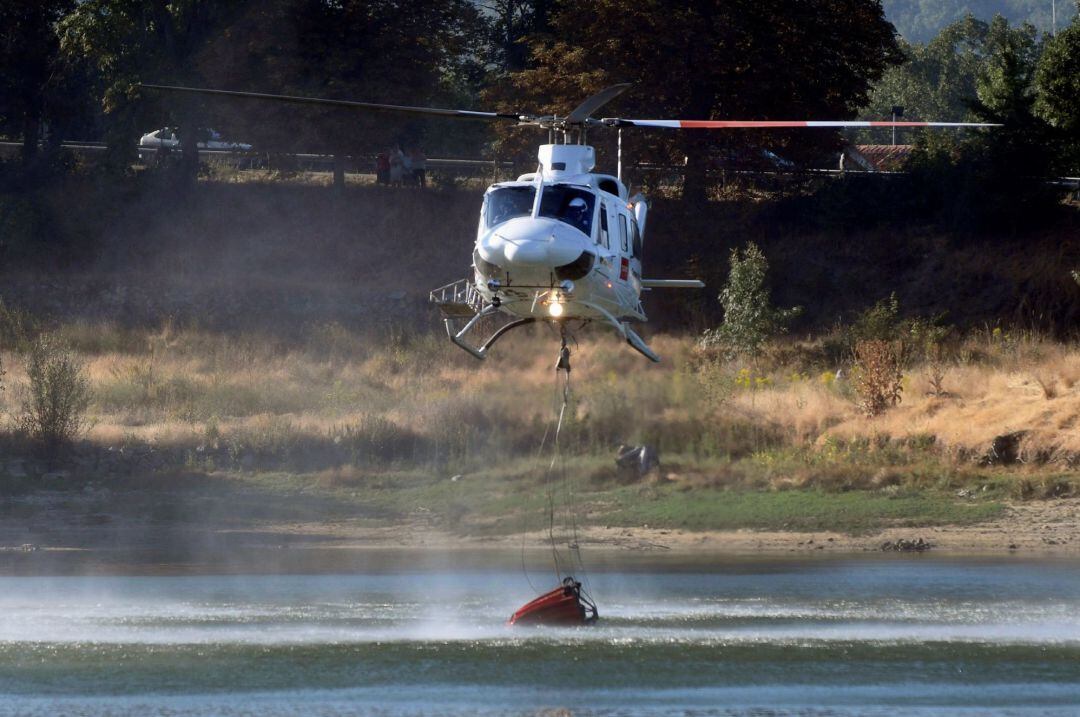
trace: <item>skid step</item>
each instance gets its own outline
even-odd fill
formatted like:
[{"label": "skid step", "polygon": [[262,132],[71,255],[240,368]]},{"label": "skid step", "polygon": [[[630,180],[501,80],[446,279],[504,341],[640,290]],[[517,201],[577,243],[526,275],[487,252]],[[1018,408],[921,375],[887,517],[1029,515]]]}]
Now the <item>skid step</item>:
[{"label": "skid step", "polygon": [[471,318],[477,313],[473,306],[467,303],[454,301],[440,302],[436,302],[443,319]]}]

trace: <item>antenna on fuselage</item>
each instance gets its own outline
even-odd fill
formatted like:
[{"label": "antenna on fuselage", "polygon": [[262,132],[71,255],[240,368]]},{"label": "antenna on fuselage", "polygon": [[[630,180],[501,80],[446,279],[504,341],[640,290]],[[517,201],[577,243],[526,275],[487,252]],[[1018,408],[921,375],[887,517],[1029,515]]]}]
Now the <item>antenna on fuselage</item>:
[{"label": "antenna on fuselage", "polygon": [[620,126],[617,131],[617,177],[620,182],[622,181],[622,129]]}]

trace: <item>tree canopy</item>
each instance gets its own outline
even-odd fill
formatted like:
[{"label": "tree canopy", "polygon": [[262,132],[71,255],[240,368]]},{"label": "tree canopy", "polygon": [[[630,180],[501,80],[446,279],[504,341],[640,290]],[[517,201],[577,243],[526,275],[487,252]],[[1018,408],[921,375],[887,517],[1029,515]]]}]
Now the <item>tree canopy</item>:
[{"label": "tree canopy", "polygon": [[[943,31],[945,27],[969,16],[988,22],[992,17],[1000,15],[1014,25],[1031,24],[1041,32],[1048,33],[1053,29],[1053,3],[1049,0],[882,0],[886,15],[906,41],[913,43],[928,43]],[[1070,0],[1056,0],[1057,28],[1064,28],[1077,13],[1076,4]]]},{"label": "tree canopy", "polygon": [[[617,82],[633,82],[633,88],[614,105],[623,116],[699,119],[722,118],[743,119],[846,118],[865,103],[871,87],[890,63],[900,60],[892,29],[876,0],[808,0],[795,4],[778,0],[698,0],[680,3],[650,0],[629,4],[615,0],[599,0],[590,4],[560,3],[551,18],[551,34],[536,37],[530,42],[532,66],[511,74],[501,93],[506,107],[525,105],[552,112],[565,112],[592,93]],[[686,163],[684,196],[701,200],[705,191],[705,171],[712,157],[768,144],[771,148],[790,145],[790,135],[775,133],[766,138],[746,132],[720,133],[683,132],[674,137],[655,133],[634,143],[638,153],[666,162]],[[836,145],[836,136],[824,132],[802,137],[799,147]]]},{"label": "tree canopy", "polygon": [[973,118],[971,102],[976,96],[979,79],[989,71],[993,59],[1005,46],[1024,45],[1029,53],[1035,50],[1035,29],[1030,24],[1012,28],[1004,17],[997,16],[990,23],[968,16],[945,27],[938,35],[925,45],[902,43],[905,62],[887,70],[871,92],[869,102],[863,113],[864,117],[876,119],[888,117],[894,105],[904,107],[905,119],[959,121]]},{"label": "tree canopy", "polygon": [[[0,5],[0,132],[24,140],[24,161],[32,162],[41,139],[107,140],[112,170],[129,171],[139,134],[165,126],[179,126],[189,174],[197,169],[197,128],[214,127],[268,151],[321,151],[350,154],[371,153],[394,143],[422,143],[431,152],[477,156],[494,144],[500,153],[531,158],[538,137],[534,130],[511,130],[497,137],[489,125],[366,115],[350,111],[162,95],[137,89],[138,82],[171,83],[415,105],[563,113],[606,85],[630,81],[632,88],[601,113],[646,118],[820,119],[887,116],[894,104],[905,106],[907,118],[956,120],[980,117],[1008,119],[999,148],[1013,141],[1016,156],[1036,157],[1019,138],[1039,138],[1058,167],[1076,167],[1080,30],[1062,14],[1058,36],[1051,39],[1031,25],[962,15],[925,44],[900,41],[885,15],[906,8],[929,14],[932,4],[918,0],[766,0],[663,0],[572,2],[568,0],[47,0]],[[842,137],[833,131],[627,131],[624,138],[631,155],[664,171],[667,185],[684,178],[684,197],[699,200],[707,194],[710,170],[763,159],[766,149],[798,162],[822,162],[841,146]],[[589,136],[606,164],[613,164],[614,132],[594,132]],[[1014,14],[1032,4],[1019,0],[994,0]],[[943,18],[964,3],[942,2]]]},{"label": "tree canopy", "polygon": [[73,6],[73,0],[44,0],[40,2],[0,4],[0,85],[0,127],[4,133],[22,136],[24,162],[32,162],[37,154],[42,124],[47,121],[57,121],[62,102],[58,84],[53,78],[58,64],[58,41],[54,25]]},{"label": "tree canopy", "polygon": [[1066,151],[1072,170],[1080,169],[1080,127],[1080,15],[1077,15],[1067,29],[1048,41],[1035,72],[1036,101],[1035,105],[1037,113],[1064,136],[1072,138]]}]

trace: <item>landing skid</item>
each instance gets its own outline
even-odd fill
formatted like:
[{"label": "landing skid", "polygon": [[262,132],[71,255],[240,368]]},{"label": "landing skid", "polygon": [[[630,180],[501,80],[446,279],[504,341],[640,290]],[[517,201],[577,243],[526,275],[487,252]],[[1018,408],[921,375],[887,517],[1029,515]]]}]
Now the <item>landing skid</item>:
[{"label": "landing skid", "polygon": [[[466,338],[482,319],[502,313],[499,304],[487,303],[469,280],[461,280],[431,292],[431,301],[439,307],[447,333],[451,341],[477,359],[483,360],[492,346],[504,335],[515,328],[535,323],[541,319],[537,317],[509,318],[478,346]],[[574,302],[597,313],[634,349],[653,362],[659,362],[660,358],[629,325],[628,321],[620,321],[604,308],[591,302],[579,301]],[[546,319],[561,324],[566,320]]]},{"label": "landing skid", "polygon": [[444,323],[449,337],[452,342],[476,358],[483,360],[490,349],[500,338],[513,329],[534,323],[538,320],[532,317],[521,318],[508,321],[497,329],[478,347],[469,342],[466,337],[480,319],[499,313],[499,308],[492,306],[488,306],[470,319],[462,328],[458,329],[460,319],[444,317]]}]

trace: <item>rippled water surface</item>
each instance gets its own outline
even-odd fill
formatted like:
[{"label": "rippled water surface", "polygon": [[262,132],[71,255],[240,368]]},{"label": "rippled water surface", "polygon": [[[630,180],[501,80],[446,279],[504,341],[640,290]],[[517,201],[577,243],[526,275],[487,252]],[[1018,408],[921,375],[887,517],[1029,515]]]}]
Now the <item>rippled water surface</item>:
[{"label": "rippled water surface", "polygon": [[527,578],[510,560],[424,558],[423,564],[398,556],[377,560],[351,574],[223,576],[0,577],[0,715],[520,715],[1080,715],[1080,562],[960,561],[922,557],[875,560],[740,561],[680,563],[660,557],[648,562],[607,556],[586,574],[601,613],[600,625],[578,629],[509,628],[504,619],[521,604],[555,579],[534,569]]}]

